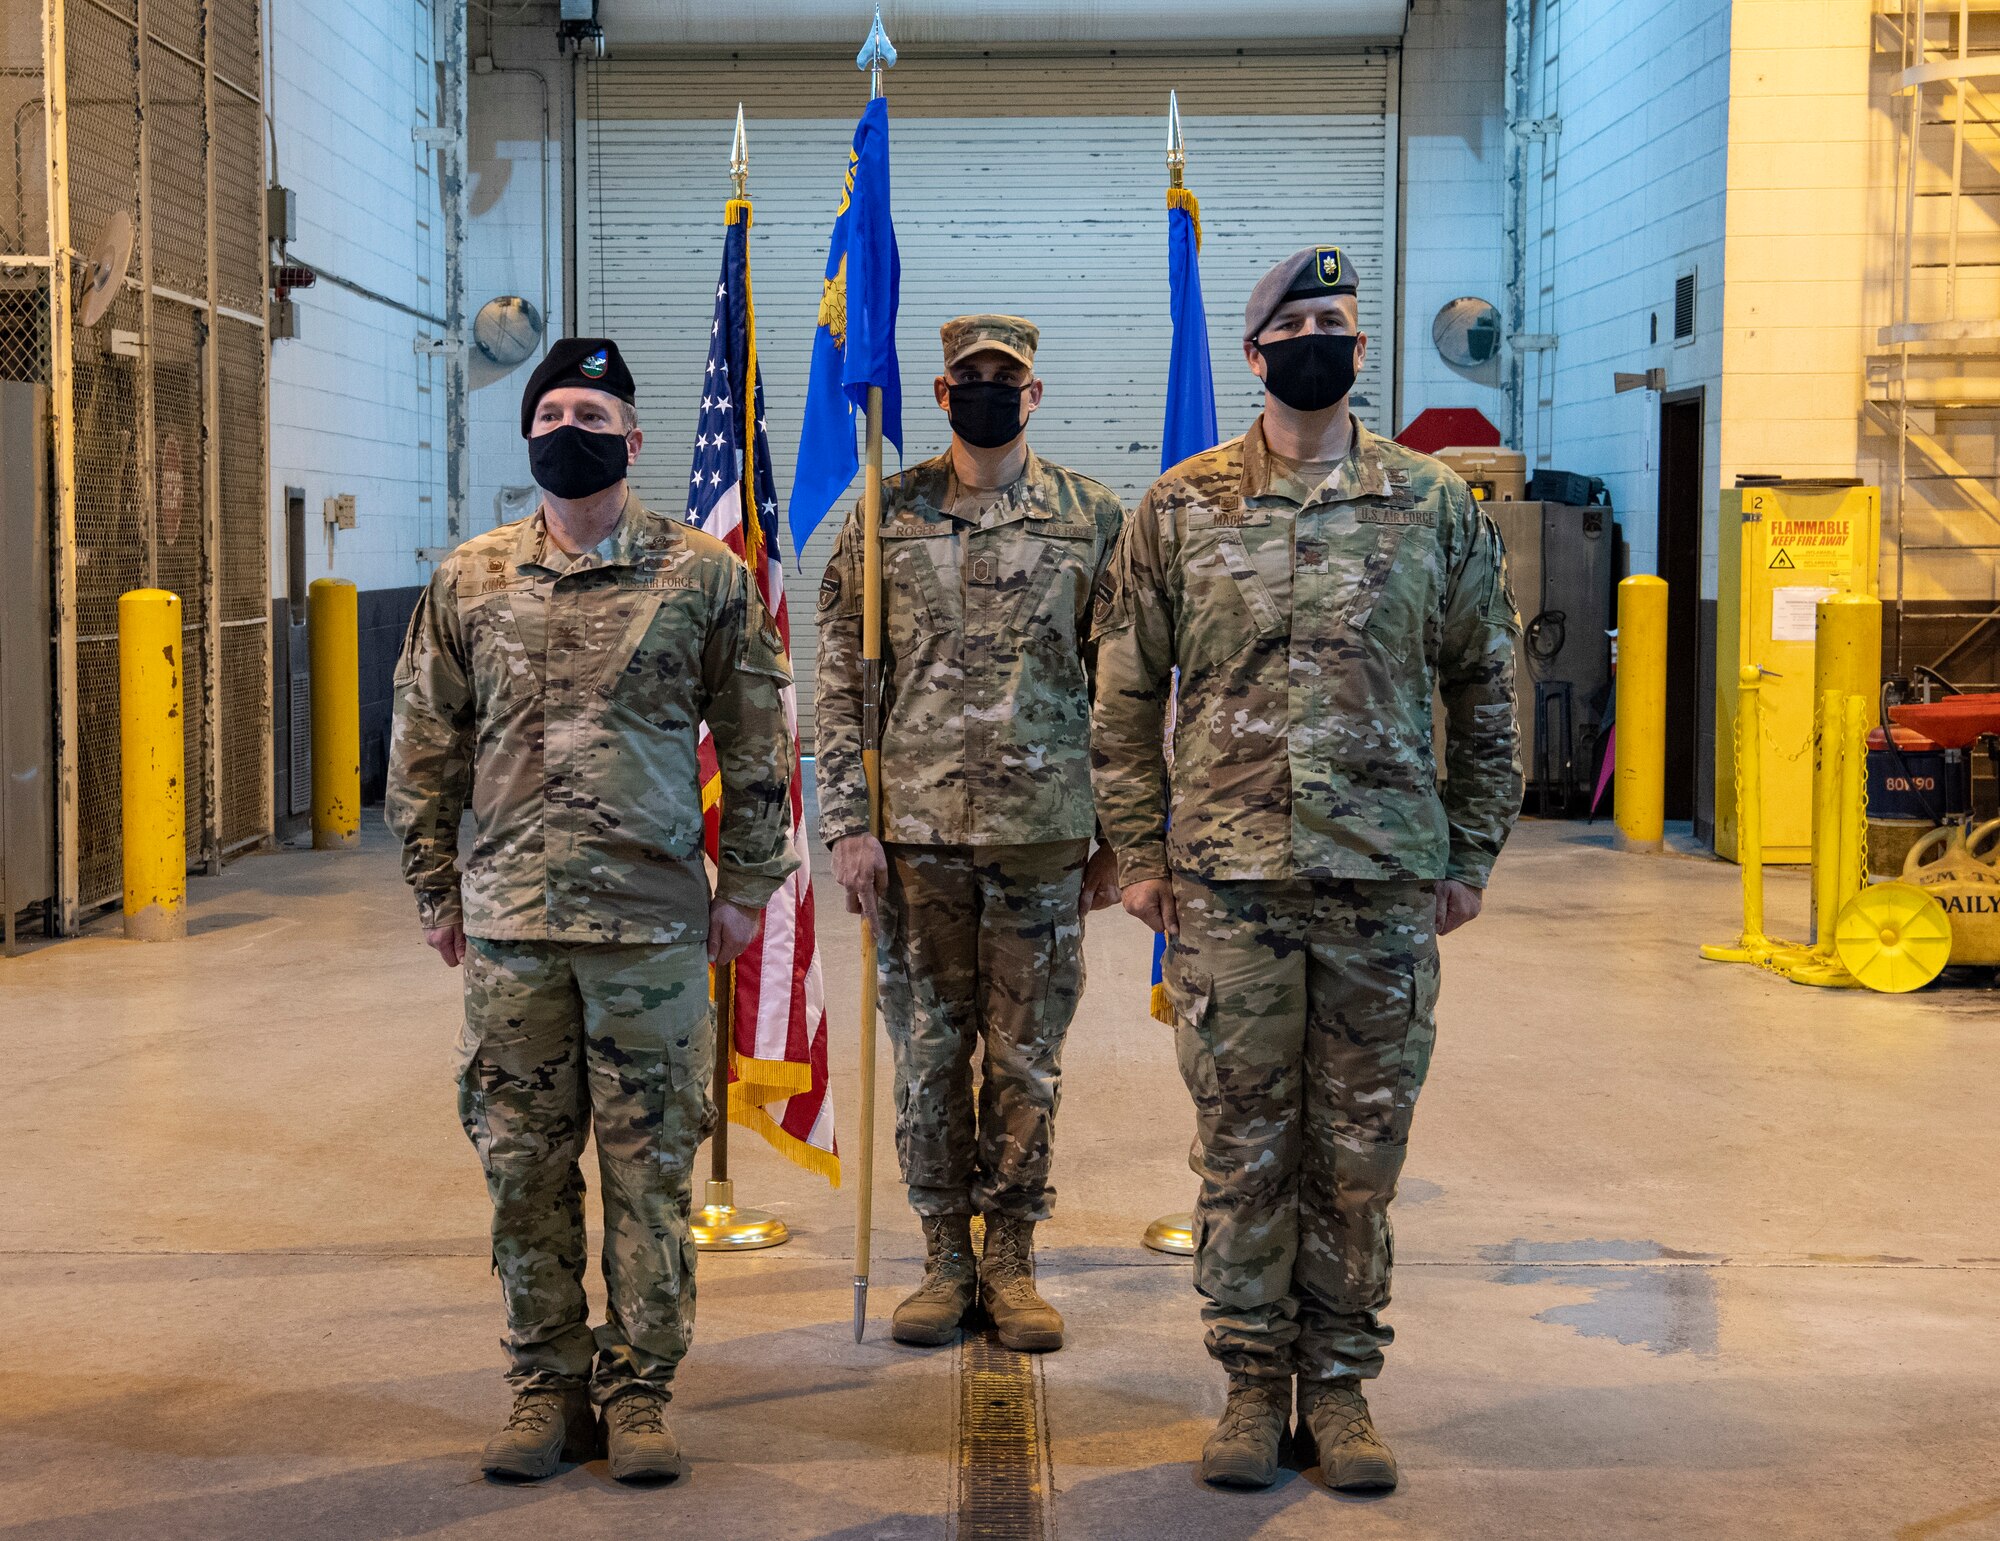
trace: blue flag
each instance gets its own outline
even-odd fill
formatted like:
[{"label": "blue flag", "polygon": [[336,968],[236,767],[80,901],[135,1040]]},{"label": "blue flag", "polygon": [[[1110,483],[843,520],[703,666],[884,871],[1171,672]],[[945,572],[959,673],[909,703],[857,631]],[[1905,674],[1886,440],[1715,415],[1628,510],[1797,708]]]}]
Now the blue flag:
[{"label": "blue flag", "polygon": [[[1168,190],[1168,256],[1172,329],[1161,464],[1161,472],[1219,443],[1211,361],[1198,263],[1200,240],[1199,205],[1193,195],[1182,188]],[[1151,1013],[1158,1021],[1173,1023],[1163,981],[1165,936],[1155,937],[1152,965]]]},{"label": "blue flag", "polygon": [[887,100],[879,97],[868,104],[857,125],[831,237],[811,362],[801,437],[788,510],[795,551],[800,552],[860,468],[855,432],[871,385],[883,391],[883,436],[901,452],[900,377],[895,343],[900,267],[891,214]]},{"label": "blue flag", "polygon": [[1181,461],[1215,446],[1219,441],[1210,353],[1198,263],[1200,232],[1198,202],[1183,189],[1169,189],[1168,256],[1172,334],[1167,387],[1161,469],[1163,473]]}]

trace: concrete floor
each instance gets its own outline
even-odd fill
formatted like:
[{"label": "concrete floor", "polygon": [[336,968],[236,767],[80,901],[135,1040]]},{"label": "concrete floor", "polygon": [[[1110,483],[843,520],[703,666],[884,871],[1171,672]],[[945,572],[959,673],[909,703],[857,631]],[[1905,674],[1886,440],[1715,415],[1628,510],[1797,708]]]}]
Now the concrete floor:
[{"label": "concrete floor", "polygon": [[[1058,1154],[1059,1216],[1044,1232],[1043,1284],[1069,1317],[1072,1347],[1042,1361],[1058,1534],[1067,1538],[2000,1537],[1999,1035],[1991,995],[1968,987],[1903,998],[1814,992],[1693,955],[1733,931],[1734,869],[1684,857],[1614,856],[1601,828],[1530,824],[1509,849],[1482,921],[1448,942],[1441,1039],[1399,1207],[1398,1343],[1373,1401],[1406,1473],[1402,1491],[1370,1502],[1335,1498],[1302,1473],[1252,1497],[1205,1490],[1191,1467],[1222,1391],[1202,1352],[1187,1268],[1135,1245],[1147,1220],[1188,1203],[1187,1109],[1167,1035],[1144,1015],[1146,937],[1120,914],[1090,925],[1091,989],[1070,1041]],[[355,854],[255,856],[196,884],[193,935],[183,946],[125,944],[114,929],[0,965],[0,1040],[11,1082],[0,1138],[0,1279],[12,1332],[0,1373],[0,1537],[185,1537],[628,1536],[641,1527],[709,1538],[927,1538],[951,1533],[954,1353],[895,1348],[885,1315],[919,1270],[883,1129],[874,1324],[860,1347],[848,1335],[852,1200],[739,1137],[739,1196],[784,1214],[797,1238],[776,1252],[703,1261],[700,1331],[672,1412],[692,1466],[672,1489],[628,1493],[591,1465],[529,1490],[486,1485],[472,1461],[505,1408],[481,1181],[454,1117],[446,1070],[459,981],[423,949],[385,836]],[[852,1145],[856,931],[823,892],[837,1099]],[[1773,912],[1803,913],[1804,884],[1778,878]]]}]

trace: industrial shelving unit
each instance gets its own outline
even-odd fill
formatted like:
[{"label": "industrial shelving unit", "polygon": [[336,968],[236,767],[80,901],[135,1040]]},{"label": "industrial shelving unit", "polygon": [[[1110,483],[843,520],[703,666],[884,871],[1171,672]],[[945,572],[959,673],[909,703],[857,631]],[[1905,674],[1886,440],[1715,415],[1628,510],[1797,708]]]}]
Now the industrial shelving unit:
[{"label": "industrial shelving unit", "polygon": [[[1939,592],[1963,593],[1967,585],[1943,574],[1955,558],[1973,558],[1992,570],[2000,549],[2000,0],[1881,0],[1875,19],[1878,58],[1887,68],[1888,107],[1896,126],[1891,321],[1878,329],[1868,364],[1866,411],[1892,443],[1886,517],[1895,668],[1907,670],[1906,608],[1911,588],[1928,576]],[[2000,624],[2000,590],[1984,607],[1924,609],[1923,619],[1955,623],[1952,641],[1923,662],[1942,671]],[[1952,521],[1962,511],[1977,519]]]}]

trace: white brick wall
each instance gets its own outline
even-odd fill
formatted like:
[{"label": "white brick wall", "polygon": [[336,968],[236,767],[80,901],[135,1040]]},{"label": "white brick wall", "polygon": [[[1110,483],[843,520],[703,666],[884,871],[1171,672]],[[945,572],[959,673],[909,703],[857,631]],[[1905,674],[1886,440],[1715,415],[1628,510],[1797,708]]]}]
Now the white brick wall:
[{"label": "white brick wall", "polygon": [[1438,310],[1454,298],[1477,295],[1504,309],[1505,253],[1503,248],[1505,0],[1415,0],[1404,41],[1400,98],[1402,215],[1400,393],[1394,422],[1398,431],[1428,407],[1477,407],[1504,433],[1507,425],[1498,363],[1477,372],[1462,372],[1443,362],[1432,342],[1431,326]]},{"label": "white brick wall", "polygon": [[1841,476],[1856,475],[1862,396],[1870,224],[1871,124],[1869,0],[1736,0],[1732,54],[1720,471],[1726,484],[1742,471]]},{"label": "white brick wall", "polygon": [[[424,313],[442,315],[443,269],[434,152],[411,139],[411,127],[433,121],[436,103],[431,5],[425,0],[327,0],[271,8],[270,99],[276,138],[274,177],[297,192],[298,234],[289,254]],[[271,369],[271,487],[273,592],[284,591],[283,487],[302,486],[307,494],[308,577],[338,574],[366,590],[421,582],[416,549],[444,540],[443,367],[413,351],[412,340],[437,328],[324,280],[296,296],[303,337],[274,344]],[[330,568],[319,515],[323,498],[345,491],[357,497],[357,528],[339,533]]]},{"label": "white brick wall", "polygon": [[[1646,392],[1614,395],[1613,372],[1665,368],[1669,390],[1706,387],[1704,591],[1713,594],[1722,349],[1718,304],[1722,277],[1728,112],[1730,13],[1729,0],[1664,0],[1648,7],[1605,0],[1555,0],[1541,9],[1531,73],[1530,116],[1561,116],[1562,131],[1547,157],[1530,155],[1528,330],[1558,333],[1560,346],[1527,368],[1526,446],[1530,465],[1603,476],[1609,483],[1637,572],[1653,571],[1656,562],[1658,398]],[[1681,347],[1672,342],[1673,282],[1686,264],[1699,270],[1696,340]],[[1659,342],[1650,341],[1653,315],[1659,316]]]}]

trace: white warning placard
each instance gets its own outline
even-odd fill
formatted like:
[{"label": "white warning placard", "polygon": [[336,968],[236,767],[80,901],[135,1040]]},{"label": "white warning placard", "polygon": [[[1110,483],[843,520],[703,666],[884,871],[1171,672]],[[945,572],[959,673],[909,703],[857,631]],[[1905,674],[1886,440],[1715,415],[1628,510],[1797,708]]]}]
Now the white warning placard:
[{"label": "white warning placard", "polygon": [[1772,589],[1771,639],[1775,642],[1813,642],[1816,638],[1816,608],[1819,601],[1837,592],[1834,588],[1817,586],[1785,586]]}]

